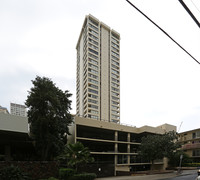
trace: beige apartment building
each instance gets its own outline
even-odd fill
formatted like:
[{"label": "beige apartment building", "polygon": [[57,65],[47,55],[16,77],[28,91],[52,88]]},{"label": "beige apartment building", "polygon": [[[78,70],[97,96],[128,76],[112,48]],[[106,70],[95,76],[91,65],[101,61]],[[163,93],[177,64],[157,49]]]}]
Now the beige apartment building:
[{"label": "beige apartment building", "polygon": [[198,129],[196,129],[179,133],[179,141],[181,142],[182,146],[182,150],[192,158],[194,162],[199,162],[200,158],[200,128]]},{"label": "beige apartment building", "polygon": [[[76,105],[76,115],[74,118],[74,123],[70,130],[72,135],[68,137],[70,143],[80,142],[90,150],[91,154],[95,160],[93,164],[89,164],[85,167],[87,172],[90,171],[96,173],[98,177],[128,174],[132,172],[139,171],[149,170],[151,162],[148,161],[139,156],[139,149],[141,142],[141,138],[149,134],[162,134],[169,131],[177,131],[175,126],[165,124],[158,127],[153,127],[145,126],[138,128],[131,126],[120,125],[120,34],[91,15],[85,17],[76,48],[77,50],[77,60]],[[157,161],[155,165],[157,169],[165,169],[166,163],[163,159]]]},{"label": "beige apartment building", "polygon": [[[122,125],[118,123],[109,122],[105,121],[101,121],[89,118],[84,118],[76,116],[74,118],[74,124],[70,127],[70,132],[72,135],[68,137],[69,142],[74,143],[78,141],[82,143],[86,147],[88,147],[90,151],[92,156],[95,160],[93,164],[89,164],[85,167],[87,171],[95,172],[98,177],[105,176],[122,175],[126,175],[131,174],[138,171],[144,171],[150,169],[151,164],[148,160],[144,159],[139,155],[139,151],[142,137],[151,134],[163,134],[170,131],[176,131],[176,127],[172,125],[166,124],[156,127],[144,126],[139,128],[132,126]],[[166,169],[167,165],[166,159],[161,159],[156,161],[154,169]]]},{"label": "beige apartment building", "polygon": [[87,15],[85,18],[78,41],[76,48],[77,50],[77,66],[76,99],[76,115],[82,117],[95,119],[118,123],[120,120],[120,34],[108,26],[91,15]]}]

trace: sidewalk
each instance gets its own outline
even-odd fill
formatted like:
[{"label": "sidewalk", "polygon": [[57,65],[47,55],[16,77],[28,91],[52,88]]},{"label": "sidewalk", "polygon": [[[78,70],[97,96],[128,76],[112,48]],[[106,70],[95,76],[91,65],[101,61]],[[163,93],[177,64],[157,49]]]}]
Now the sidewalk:
[{"label": "sidewalk", "polygon": [[197,170],[183,170],[181,174],[177,175],[177,171],[176,171],[169,173],[158,174],[148,175],[140,175],[124,176],[109,177],[101,178],[97,178],[94,180],[148,180],[146,179],[151,180],[158,180],[172,178],[177,176],[181,176],[191,174],[197,173]]}]

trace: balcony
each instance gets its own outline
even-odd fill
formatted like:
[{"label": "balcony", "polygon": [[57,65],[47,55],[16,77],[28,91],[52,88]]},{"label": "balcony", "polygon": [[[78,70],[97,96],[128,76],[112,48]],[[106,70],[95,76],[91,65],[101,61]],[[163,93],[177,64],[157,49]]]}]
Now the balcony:
[{"label": "balcony", "polygon": [[200,149],[200,143],[197,143],[193,144],[186,144],[182,146],[183,151],[184,150],[193,149]]}]

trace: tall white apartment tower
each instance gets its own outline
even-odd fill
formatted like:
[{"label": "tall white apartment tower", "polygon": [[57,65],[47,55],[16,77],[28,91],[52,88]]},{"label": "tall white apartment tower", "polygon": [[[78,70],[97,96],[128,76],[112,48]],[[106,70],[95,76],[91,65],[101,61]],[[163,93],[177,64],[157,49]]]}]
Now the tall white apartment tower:
[{"label": "tall white apartment tower", "polygon": [[112,122],[119,123],[120,119],[120,34],[112,29],[108,26],[97,19],[91,15],[85,16],[85,18],[78,41],[76,48],[77,50],[77,66],[76,99],[76,112],[77,116],[95,119]]},{"label": "tall white apartment tower", "polygon": [[10,103],[10,113],[13,115],[21,116],[26,117],[27,115],[26,106],[24,105],[22,105],[14,103]]}]

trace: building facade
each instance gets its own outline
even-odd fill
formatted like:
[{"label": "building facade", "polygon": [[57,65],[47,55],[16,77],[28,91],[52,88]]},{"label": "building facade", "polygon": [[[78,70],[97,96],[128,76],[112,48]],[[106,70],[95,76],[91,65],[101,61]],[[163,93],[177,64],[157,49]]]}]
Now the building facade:
[{"label": "building facade", "polygon": [[[127,126],[117,123],[95,120],[88,118],[84,118],[75,116],[73,125],[70,129],[71,136],[69,136],[69,142],[74,143],[79,141],[86,147],[88,147],[92,156],[95,160],[93,164],[89,164],[89,167],[85,167],[89,170],[96,173],[98,177],[103,176],[126,175],[133,173],[137,171],[144,171],[150,169],[151,162],[142,158],[139,154],[139,150],[141,142],[141,138],[149,134],[163,134],[169,131],[176,131],[176,127],[171,125],[165,124],[161,126],[157,127],[144,126],[140,128],[138,128],[131,126]],[[164,169],[167,167],[167,163],[164,158],[159,160],[155,161],[154,169]]]},{"label": "building facade", "polygon": [[0,106],[0,113],[10,114],[9,113],[8,111],[7,108]]},{"label": "building facade", "polygon": [[181,149],[192,158],[194,162],[199,162],[200,160],[200,128],[198,129],[196,129],[179,133],[179,140],[182,145]]},{"label": "building facade", "polygon": [[97,19],[91,15],[85,16],[85,18],[76,48],[77,50],[77,66],[76,99],[76,115],[82,117],[95,119],[118,123],[120,120],[120,34],[113,30],[108,26]]},{"label": "building facade", "polygon": [[14,115],[25,117],[27,116],[26,106],[14,103],[10,103],[10,112],[13,116]]}]

